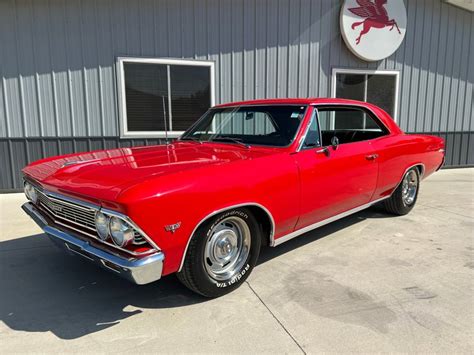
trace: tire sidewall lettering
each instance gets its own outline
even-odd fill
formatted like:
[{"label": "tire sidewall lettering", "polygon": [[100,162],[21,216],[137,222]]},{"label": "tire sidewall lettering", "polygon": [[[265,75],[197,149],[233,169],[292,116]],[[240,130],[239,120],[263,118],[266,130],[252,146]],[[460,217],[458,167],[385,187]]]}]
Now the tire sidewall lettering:
[{"label": "tire sidewall lettering", "polygon": [[217,225],[224,219],[231,216],[237,216],[241,218],[246,221],[248,220],[248,216],[245,212],[237,210],[232,210],[220,216],[208,229],[206,234],[207,238],[211,238],[211,233],[215,226]]},{"label": "tire sidewall lettering", "polygon": [[241,279],[247,272],[250,268],[250,265],[247,263],[245,267],[236,275],[234,277],[233,276],[231,280],[223,282],[216,282],[216,287],[220,288],[224,288],[235,284],[241,280]]}]

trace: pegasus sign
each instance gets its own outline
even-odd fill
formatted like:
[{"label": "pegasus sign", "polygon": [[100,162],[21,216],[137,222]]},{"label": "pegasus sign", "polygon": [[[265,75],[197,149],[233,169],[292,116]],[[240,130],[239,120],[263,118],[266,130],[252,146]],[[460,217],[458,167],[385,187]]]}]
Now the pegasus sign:
[{"label": "pegasus sign", "polygon": [[345,0],[341,10],[340,23],[342,35],[347,46],[355,55],[362,59],[369,61],[374,61],[381,60],[388,57],[395,52],[402,42],[405,35],[406,29],[407,18],[405,6],[403,0]]}]

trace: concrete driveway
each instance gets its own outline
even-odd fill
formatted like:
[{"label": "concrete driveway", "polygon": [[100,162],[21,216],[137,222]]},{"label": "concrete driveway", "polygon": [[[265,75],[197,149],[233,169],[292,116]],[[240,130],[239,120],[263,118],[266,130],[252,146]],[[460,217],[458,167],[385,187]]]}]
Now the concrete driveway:
[{"label": "concrete driveway", "polygon": [[193,294],[171,276],[151,285],[135,286],[89,264],[81,259],[69,256],[56,249],[19,208],[24,199],[20,194],[0,195],[0,353],[21,352],[178,352],[224,353],[409,352],[468,353],[474,352],[474,169],[442,170],[423,182],[417,206],[408,216],[392,217],[374,207],[302,236],[278,247],[263,249],[259,264],[244,285],[235,292],[219,299],[207,300]]}]

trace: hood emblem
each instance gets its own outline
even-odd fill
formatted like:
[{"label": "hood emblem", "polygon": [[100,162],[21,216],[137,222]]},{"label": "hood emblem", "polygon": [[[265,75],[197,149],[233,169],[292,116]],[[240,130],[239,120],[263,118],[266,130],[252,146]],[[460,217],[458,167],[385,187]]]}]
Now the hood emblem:
[{"label": "hood emblem", "polygon": [[176,222],[178,223],[167,225],[165,226],[165,230],[168,232],[175,233],[175,232],[179,227],[180,229],[181,223],[182,222]]}]

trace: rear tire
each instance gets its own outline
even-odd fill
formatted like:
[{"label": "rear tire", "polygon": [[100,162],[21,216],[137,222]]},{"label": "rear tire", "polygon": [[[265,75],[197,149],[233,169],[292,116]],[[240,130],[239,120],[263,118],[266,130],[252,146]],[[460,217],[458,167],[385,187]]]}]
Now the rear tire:
[{"label": "rear tire", "polygon": [[195,232],[190,241],[182,270],[177,275],[178,279],[187,287],[193,291],[206,297],[219,297],[236,289],[245,281],[254,267],[259,255],[261,243],[261,229],[255,218],[247,208],[238,208],[221,213],[205,222]]},{"label": "rear tire", "polygon": [[384,209],[389,212],[396,215],[405,215],[409,213],[413,208],[417,200],[419,190],[420,182],[420,175],[418,170],[415,166],[406,172],[401,182],[394,192],[392,193],[391,197],[383,202]]}]

